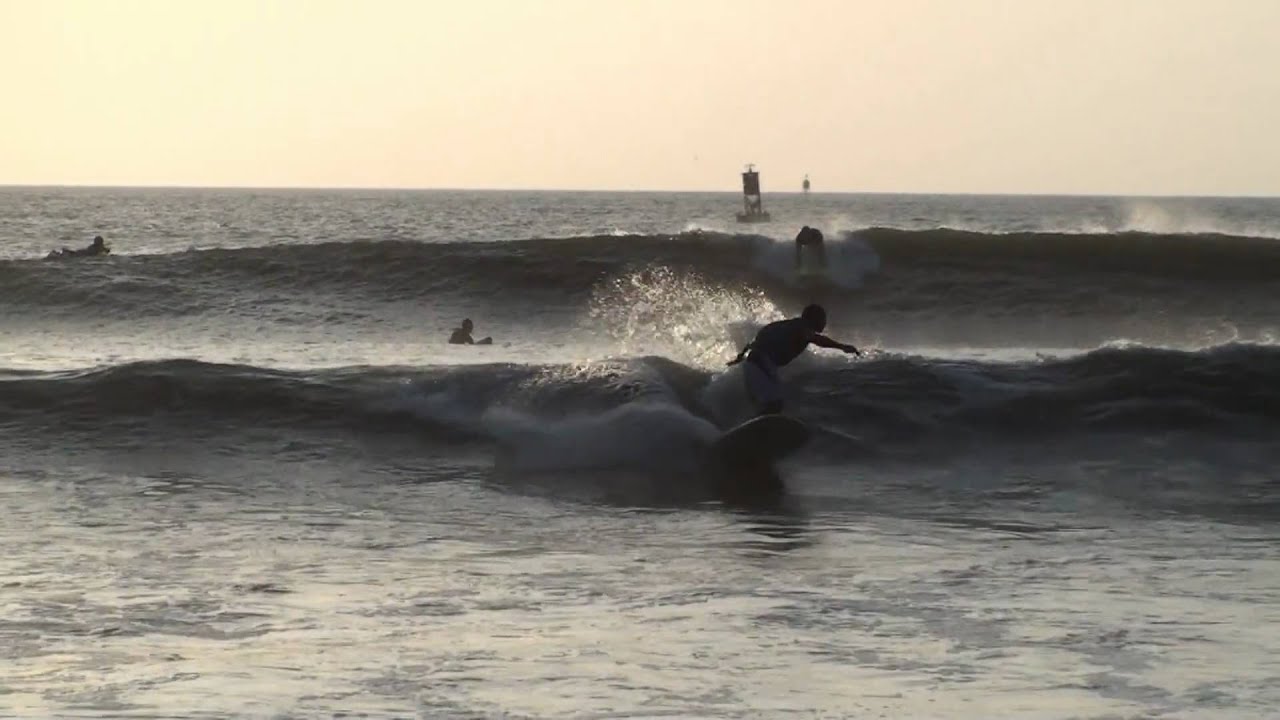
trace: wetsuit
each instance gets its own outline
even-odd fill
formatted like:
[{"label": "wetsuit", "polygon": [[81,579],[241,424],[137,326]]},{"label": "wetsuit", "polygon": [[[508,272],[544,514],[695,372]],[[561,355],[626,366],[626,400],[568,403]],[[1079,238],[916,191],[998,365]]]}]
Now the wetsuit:
[{"label": "wetsuit", "polygon": [[802,317],[773,322],[760,329],[748,348],[743,369],[744,382],[749,396],[763,413],[780,413],[783,400],[778,370],[803,353],[816,335],[808,323]]}]

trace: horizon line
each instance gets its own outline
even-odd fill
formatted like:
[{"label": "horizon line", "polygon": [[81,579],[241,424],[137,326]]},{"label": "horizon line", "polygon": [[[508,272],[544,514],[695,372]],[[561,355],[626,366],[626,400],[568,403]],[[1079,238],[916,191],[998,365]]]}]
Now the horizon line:
[{"label": "horizon line", "polygon": [[[651,189],[626,189],[527,187],[366,186],[354,185],[239,185],[157,184],[37,183],[29,184],[0,182],[0,189],[164,190],[313,191],[368,192],[492,192],[630,194],[668,194],[741,195],[737,190]],[[1247,193],[1237,194],[1215,193],[1200,194],[1178,193],[1136,193],[1130,194],[1069,191],[1048,192],[970,191],[835,190],[821,191],[787,190],[764,190],[762,196],[777,195],[924,196],[981,197],[1048,197],[1170,199],[1280,199],[1280,195]]]}]

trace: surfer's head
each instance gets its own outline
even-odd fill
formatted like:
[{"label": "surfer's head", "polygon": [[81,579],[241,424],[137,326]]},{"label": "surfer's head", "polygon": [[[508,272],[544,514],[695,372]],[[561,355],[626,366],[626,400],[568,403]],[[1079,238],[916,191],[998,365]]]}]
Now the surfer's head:
[{"label": "surfer's head", "polygon": [[102,247],[105,242],[102,236],[98,235],[93,238],[93,245],[96,247]]},{"label": "surfer's head", "polygon": [[810,304],[804,308],[801,314],[801,318],[806,321],[815,332],[821,332],[825,329],[826,321],[826,311],[820,305],[814,304]]},{"label": "surfer's head", "polygon": [[473,324],[471,319],[467,318],[462,321],[461,326],[463,330],[467,332],[471,332],[473,328]]}]

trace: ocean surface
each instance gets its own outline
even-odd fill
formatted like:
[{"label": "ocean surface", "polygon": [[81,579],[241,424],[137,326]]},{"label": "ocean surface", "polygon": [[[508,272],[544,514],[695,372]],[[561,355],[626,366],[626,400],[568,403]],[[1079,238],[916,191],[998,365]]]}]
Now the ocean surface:
[{"label": "ocean surface", "polygon": [[[0,717],[893,718],[1277,718],[1280,706],[1280,200],[765,194],[771,224],[739,225],[737,194],[0,188]],[[739,369],[724,365],[762,323],[796,314],[809,301],[828,307],[828,334],[861,347],[863,358],[813,349],[784,371],[789,412],[815,429],[812,443],[777,467],[783,493],[743,499],[707,477],[707,443],[748,415]],[[825,232],[831,267],[823,283],[795,276],[792,239],[804,223]],[[98,233],[114,248],[107,258],[45,259],[51,249],[84,246]],[[492,346],[452,346],[444,340],[465,317]]]}]

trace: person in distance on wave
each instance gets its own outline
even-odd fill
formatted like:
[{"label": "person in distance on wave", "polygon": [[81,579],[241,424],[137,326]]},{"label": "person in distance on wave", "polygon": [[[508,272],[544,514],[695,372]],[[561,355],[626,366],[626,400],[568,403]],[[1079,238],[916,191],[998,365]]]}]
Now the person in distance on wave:
[{"label": "person in distance on wave", "polygon": [[812,246],[812,252],[816,253],[820,267],[826,267],[824,237],[820,230],[805,225],[800,230],[795,239],[795,263],[797,268],[801,267],[803,251],[806,246]]},{"label": "person in distance on wave", "polygon": [[104,255],[110,253],[110,248],[106,246],[104,238],[99,235],[94,237],[92,244],[87,248],[79,252],[84,255]]},{"label": "person in distance on wave", "polygon": [[454,329],[448,341],[451,344],[491,344],[493,338],[487,337],[477,342],[472,338],[473,322],[468,318],[462,321],[461,327]]},{"label": "person in distance on wave", "polygon": [[826,324],[826,312],[820,305],[812,304],[804,308],[800,317],[773,322],[760,329],[753,340],[727,365],[732,366],[746,360],[743,372],[747,392],[761,415],[781,413],[783,403],[778,369],[789,363],[805,351],[810,343],[820,347],[837,349],[860,356],[861,352],[854,346],[836,341],[822,334]]}]

